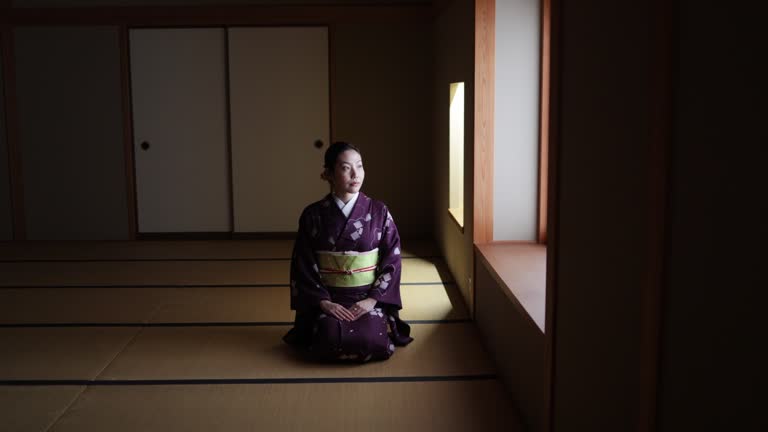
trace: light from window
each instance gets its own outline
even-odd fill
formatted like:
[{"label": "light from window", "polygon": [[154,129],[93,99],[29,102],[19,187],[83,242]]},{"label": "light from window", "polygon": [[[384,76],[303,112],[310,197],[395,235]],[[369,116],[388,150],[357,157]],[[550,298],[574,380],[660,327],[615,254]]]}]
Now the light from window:
[{"label": "light from window", "polygon": [[465,99],[464,86],[464,82],[450,83],[449,134],[449,211],[460,227],[464,227],[464,103]]}]

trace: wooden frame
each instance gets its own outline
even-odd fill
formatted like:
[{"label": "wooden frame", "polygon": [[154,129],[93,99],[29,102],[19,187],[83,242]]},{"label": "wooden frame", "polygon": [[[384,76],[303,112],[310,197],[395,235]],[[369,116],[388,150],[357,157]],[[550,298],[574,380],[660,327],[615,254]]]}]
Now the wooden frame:
[{"label": "wooden frame", "polygon": [[225,73],[225,81],[226,119],[226,146],[228,189],[229,219],[229,232],[234,234],[235,224],[234,195],[233,166],[232,168],[232,132],[231,109],[230,54],[230,35],[229,28],[225,27],[223,29],[224,33],[225,45],[224,51],[225,55],[224,61]]},{"label": "wooden frame", "polygon": [[137,201],[135,171],[135,158],[133,142],[133,130],[131,84],[130,75],[130,59],[129,32],[128,28],[122,24],[119,29],[120,58],[121,78],[121,88],[123,119],[123,130],[124,152],[126,183],[126,194],[128,214],[128,226],[129,240],[135,240],[137,235],[138,227]]},{"label": "wooden frame", "polygon": [[640,372],[641,404],[639,408],[637,430],[654,431],[657,427],[657,404],[659,381],[659,366],[661,349],[662,301],[664,288],[667,199],[667,177],[669,170],[669,150],[671,146],[673,130],[673,95],[675,30],[674,25],[675,18],[674,5],[662,0],[655,0],[651,5],[655,22],[651,36],[651,47],[655,55],[651,60],[650,76],[651,88],[651,112],[649,116],[651,123],[649,150],[651,170],[648,185],[648,232],[646,237],[648,242],[649,266],[642,297],[641,330],[641,368]]},{"label": "wooden frame", "polygon": [[[484,243],[493,241],[493,196],[494,118],[495,88],[494,84],[495,64],[495,0],[477,0],[475,14],[475,103],[474,170],[474,243]],[[549,180],[550,149],[551,51],[551,0],[541,0],[540,82],[539,163],[537,221],[537,242],[547,243]]]},{"label": "wooden frame", "polygon": [[542,244],[547,243],[548,193],[549,167],[550,103],[551,49],[551,0],[542,0],[540,5],[541,9],[540,68],[540,127],[539,131],[540,143],[539,152],[538,219],[537,241]]},{"label": "wooden frame", "polygon": [[329,87],[329,93],[328,97],[329,107],[329,142],[324,144],[327,146],[336,141],[334,120],[336,117],[336,113],[333,96],[336,88],[335,69],[335,45],[333,42],[335,35],[335,26],[328,24],[327,26],[328,48],[328,65]]},{"label": "wooden frame", "polygon": [[475,244],[493,241],[493,155],[495,85],[494,87],[495,64],[495,0],[475,0],[475,46],[474,107],[474,166],[473,183],[474,187],[473,202],[473,240]]},{"label": "wooden frame", "polygon": [[136,240],[142,241],[145,240],[293,240],[297,237],[295,232],[276,232],[254,233],[213,232],[171,232],[165,233],[161,232],[157,233],[136,233]]},{"label": "wooden frame", "polygon": [[[546,364],[548,385],[547,392],[548,413],[545,430],[554,431],[554,393],[556,378],[555,360],[556,356],[556,319],[557,279],[556,275],[558,270],[557,241],[559,237],[559,193],[560,187],[558,171],[559,164],[560,116],[560,92],[561,80],[560,59],[562,43],[561,37],[560,0],[542,0],[542,31],[548,29],[548,38],[542,37],[542,43],[548,42],[548,68],[547,145],[547,173],[546,212],[544,220],[546,224],[545,241],[547,248],[545,334],[546,342]],[[547,49],[543,44],[542,52]]]}]

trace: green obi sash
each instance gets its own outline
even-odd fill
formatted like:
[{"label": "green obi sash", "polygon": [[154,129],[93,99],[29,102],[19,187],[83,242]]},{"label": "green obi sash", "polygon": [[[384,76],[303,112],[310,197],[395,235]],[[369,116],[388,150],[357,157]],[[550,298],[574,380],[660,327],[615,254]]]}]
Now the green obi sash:
[{"label": "green obi sash", "polygon": [[378,262],[378,248],[367,252],[356,252],[352,251],[342,252],[318,251],[317,256],[319,271],[321,278],[326,286],[335,287],[355,287],[373,284],[375,280],[375,272]]}]

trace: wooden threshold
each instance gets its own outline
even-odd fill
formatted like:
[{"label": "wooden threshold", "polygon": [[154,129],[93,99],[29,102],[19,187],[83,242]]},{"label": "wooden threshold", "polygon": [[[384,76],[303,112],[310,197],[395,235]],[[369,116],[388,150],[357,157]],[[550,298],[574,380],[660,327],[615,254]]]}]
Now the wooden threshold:
[{"label": "wooden threshold", "polygon": [[169,232],[165,233],[136,233],[136,240],[291,240],[296,238],[296,232],[264,232],[242,233],[220,232]]}]

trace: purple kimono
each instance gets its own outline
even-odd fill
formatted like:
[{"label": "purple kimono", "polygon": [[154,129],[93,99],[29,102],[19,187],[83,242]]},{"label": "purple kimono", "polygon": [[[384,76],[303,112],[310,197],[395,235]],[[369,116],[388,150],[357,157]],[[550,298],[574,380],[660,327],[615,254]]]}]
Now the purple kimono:
[{"label": "purple kimono", "polygon": [[[403,346],[411,342],[410,327],[398,317],[398,312],[402,307],[400,292],[401,260],[400,238],[392,217],[384,203],[371,199],[361,192],[348,218],[340,210],[330,194],[305,208],[300,218],[298,235],[294,246],[291,265],[291,309],[296,311],[294,326],[283,338],[287,343],[307,349],[313,357],[324,360],[343,360],[364,361],[389,358],[397,346]],[[355,287],[337,288],[324,285],[319,272],[316,251],[346,251],[365,252],[378,248],[379,255],[374,284]],[[318,304],[324,299],[348,307],[369,296],[378,302],[372,311],[351,322],[341,321],[322,312]]]}]

